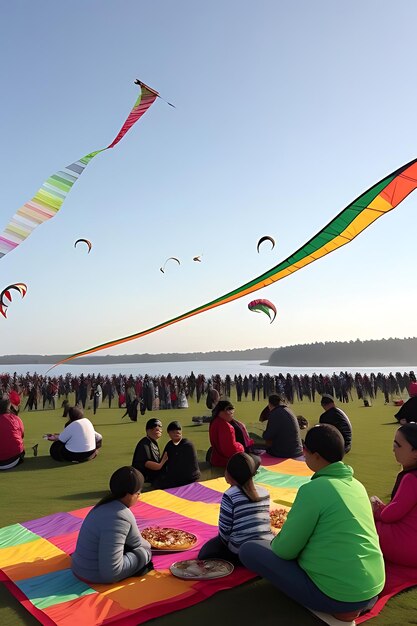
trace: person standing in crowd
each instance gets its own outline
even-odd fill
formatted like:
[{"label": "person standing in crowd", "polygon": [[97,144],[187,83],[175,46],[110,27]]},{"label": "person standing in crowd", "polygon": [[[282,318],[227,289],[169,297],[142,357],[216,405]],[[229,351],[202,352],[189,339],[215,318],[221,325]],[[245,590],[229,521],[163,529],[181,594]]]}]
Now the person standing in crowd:
[{"label": "person standing in crowd", "polygon": [[247,568],[269,580],[274,586],[297,602],[312,610],[326,612],[343,621],[352,621],[364,610],[374,605],[385,581],[384,563],[372,514],[371,506],[364,486],[354,478],[352,468],[342,462],[344,455],[344,441],[342,435],[333,425],[319,424],[309,430],[305,438],[304,452],[307,465],[314,473],[310,480],[299,488],[295,501],[280,532],[271,543],[264,541],[250,541],[243,544],[239,551],[240,560]]},{"label": "person standing in crowd", "polygon": [[[0,470],[5,470],[10,469],[23,462],[25,452],[23,440],[24,438],[24,426],[22,421],[18,415],[12,411],[10,401],[7,397],[3,397],[0,401]],[[17,392],[13,391],[9,393],[14,403],[19,399],[18,405],[20,405],[20,398]],[[17,398],[13,395],[16,394]]]},{"label": "person standing in crowd", "polygon": [[228,461],[225,474],[225,480],[231,486],[222,496],[219,518],[219,534],[204,544],[200,550],[198,559],[218,558],[225,559],[239,564],[238,549],[248,540],[262,540],[269,543],[273,538],[270,522],[270,499],[268,491],[263,487],[255,486],[253,479],[260,465],[260,457],[242,452],[234,455]]},{"label": "person standing in crowd", "polygon": [[137,443],[133,456],[132,465],[144,475],[145,482],[149,482],[155,486],[158,480],[162,480],[165,470],[165,464],[168,459],[166,452],[161,456],[158,441],[162,434],[162,424],[160,420],[156,418],[150,418],[146,424],[146,436]]},{"label": "person standing in crowd", "polygon": [[398,475],[391,496],[391,501],[386,506],[376,495],[370,498],[382,552],[386,561],[402,566],[415,567],[417,560],[417,423],[406,423],[395,432],[393,451],[396,460],[402,467],[402,471]]},{"label": "person standing in crowd", "polygon": [[[303,452],[297,419],[294,414],[285,403],[284,398],[278,394],[271,394],[268,399],[268,405],[269,411],[267,427],[263,434],[264,444],[266,451],[272,456],[284,458],[299,457]],[[258,448],[258,442],[254,443]]]},{"label": "person standing in crowd", "polygon": [[177,421],[173,421],[168,425],[167,430],[170,440],[166,445],[163,453],[163,457],[167,454],[166,472],[163,479],[163,484],[164,488],[177,487],[198,481],[200,477],[200,471],[196,451],[193,443],[182,436],[182,429],[181,424]]},{"label": "person standing in crowd", "polygon": [[69,420],[65,426],[64,430],[58,435],[51,434],[47,435],[47,439],[53,442],[50,449],[50,454],[53,459],[57,461],[83,462],[91,460],[95,458],[97,454],[97,448],[100,448],[102,443],[102,437],[99,433],[95,432],[94,427],[90,420],[84,417],[83,410],[78,407],[70,407],[68,414]]},{"label": "person standing in crowd", "polygon": [[324,393],[321,398],[321,405],[324,410],[320,417],[319,422],[321,424],[330,424],[337,428],[342,435],[345,443],[345,453],[347,453],[351,450],[352,438],[352,427],[349,419],[345,412],[335,406],[334,398],[330,395]]},{"label": "person standing in crowd", "polygon": [[97,503],[93,509],[88,513],[82,524],[78,537],[75,551],[72,555],[71,567],[74,574],[82,580],[91,583],[109,584],[120,581],[131,576],[143,575],[153,569],[151,549],[150,543],[142,537],[138,528],[136,520],[130,508],[138,502],[144,481],[143,476],[134,467],[124,466],[114,472],[110,479],[110,493]]},{"label": "person standing in crowd", "polygon": [[417,422],[417,382],[411,382],[408,389],[410,398],[401,406],[399,410],[395,415],[396,420],[401,424],[404,424],[412,422]]}]

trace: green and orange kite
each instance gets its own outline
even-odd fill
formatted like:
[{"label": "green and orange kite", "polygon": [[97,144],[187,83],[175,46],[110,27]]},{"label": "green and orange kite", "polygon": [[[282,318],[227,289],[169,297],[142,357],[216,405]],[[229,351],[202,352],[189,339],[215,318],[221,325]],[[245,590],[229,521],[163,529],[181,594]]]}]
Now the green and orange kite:
[{"label": "green and orange kite", "polygon": [[384,178],[361,195],[344,209],[319,232],[300,248],[280,263],[256,278],[218,298],[169,320],[152,327],[121,338],[110,341],[76,353],[60,361],[58,365],[76,358],[83,356],[143,337],[191,317],[223,305],[253,293],[290,275],[322,257],[347,244],[355,238],[376,220],[396,207],[417,187],[417,159],[415,159]]}]

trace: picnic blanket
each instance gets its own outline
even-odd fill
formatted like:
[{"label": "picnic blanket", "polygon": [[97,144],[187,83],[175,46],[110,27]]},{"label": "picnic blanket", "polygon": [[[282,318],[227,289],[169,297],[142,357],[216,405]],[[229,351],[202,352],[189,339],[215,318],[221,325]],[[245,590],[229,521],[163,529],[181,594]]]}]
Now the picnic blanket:
[{"label": "picnic blanket", "polygon": [[[132,577],[115,584],[88,584],[77,579],[70,570],[70,554],[75,550],[78,531],[91,506],[66,513],[58,513],[0,529],[0,579],[25,608],[41,623],[47,626],[102,626],[133,626],[200,602],[220,591],[234,587],[255,577],[243,567],[236,567],[230,576],[206,581],[180,580],[171,575],[168,567],[176,560],[196,558],[202,544],[216,535],[221,496],[228,487],[224,477],[173,489],[151,491],[142,495],[140,501],[132,509],[140,528],[157,525],[179,528],[195,534],[199,540],[196,546],[185,553],[155,554],[153,558],[155,570],[142,577]],[[290,507],[300,486],[309,480],[311,473],[304,462],[290,459],[280,460],[263,454],[262,465],[256,476],[256,482],[266,487],[271,495],[272,508]],[[401,577],[391,595],[415,582],[407,584]],[[390,595],[377,610],[373,609],[362,621],[377,614]]]}]

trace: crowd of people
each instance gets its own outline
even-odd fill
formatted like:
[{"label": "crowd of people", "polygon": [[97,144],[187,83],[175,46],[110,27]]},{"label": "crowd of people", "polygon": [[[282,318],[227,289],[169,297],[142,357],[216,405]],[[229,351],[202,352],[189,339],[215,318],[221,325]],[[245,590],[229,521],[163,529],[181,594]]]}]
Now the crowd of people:
[{"label": "crowd of people", "polygon": [[[417,561],[417,382],[408,375],[409,399],[394,416],[401,424],[395,434],[393,448],[395,458],[402,468],[396,479],[389,504],[374,496],[369,498],[363,485],[355,479],[353,469],[343,461],[352,446],[352,427],[346,412],[336,405],[344,396],[334,396],[334,382],[320,394],[321,413],[318,424],[309,429],[303,441],[300,432],[306,427],[305,420],[293,413],[286,393],[276,393],[276,380],[258,419],[266,425],[262,437],[253,436],[235,416],[235,409],[230,400],[222,398],[224,381],[205,381],[199,396],[205,393],[212,412],[209,428],[210,447],[206,459],[214,466],[224,468],[228,488],[222,496],[217,535],[200,548],[199,559],[222,558],[244,566],[268,580],[281,591],[313,611],[329,613],[343,621],[350,621],[373,606],[384,585],[385,576],[384,561],[407,567],[416,567]],[[146,434],[136,445],[130,466],[122,466],[110,477],[110,493],[92,509],[83,522],[72,559],[72,570],[77,577],[90,583],[113,583],[130,576],[143,575],[153,568],[151,546],[141,535],[135,518],[130,510],[138,501],[145,482],[162,489],[190,484],[199,480],[200,470],[195,447],[191,441],[183,437],[181,423],[173,420],[167,427],[169,440],[161,454],[158,442],[162,434],[162,422],[154,416],[146,422]],[[310,480],[300,487],[280,533],[274,537],[270,525],[270,499],[268,491],[253,482],[265,451],[274,457],[304,459],[313,474]],[[68,419],[61,433],[46,435],[51,442],[50,454],[54,460],[79,463],[94,460],[103,438],[84,415],[79,383],[77,391],[78,404],[65,409]],[[9,390],[0,398],[0,470],[12,469],[24,461],[24,426],[20,417],[22,380],[6,380]],[[136,399],[152,381],[143,377],[141,390],[125,380],[126,396],[132,386]],[[190,393],[189,378],[174,383]],[[97,379],[90,381],[94,390],[104,382]]]}]

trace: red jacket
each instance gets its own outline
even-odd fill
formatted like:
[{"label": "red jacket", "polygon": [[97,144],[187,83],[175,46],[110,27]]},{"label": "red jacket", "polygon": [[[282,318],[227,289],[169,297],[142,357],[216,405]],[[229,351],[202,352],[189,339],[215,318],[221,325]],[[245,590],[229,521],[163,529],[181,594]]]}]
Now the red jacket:
[{"label": "red jacket", "polygon": [[242,444],[236,441],[235,431],[232,425],[220,417],[216,417],[210,424],[209,433],[210,442],[212,447],[211,460],[210,459],[212,465],[218,467],[226,467],[228,460],[235,454],[239,452],[244,452],[245,450]]},{"label": "red jacket", "polygon": [[23,442],[24,428],[22,420],[18,416],[8,413],[0,415],[0,460],[4,461],[17,456],[23,452],[24,448]]}]

